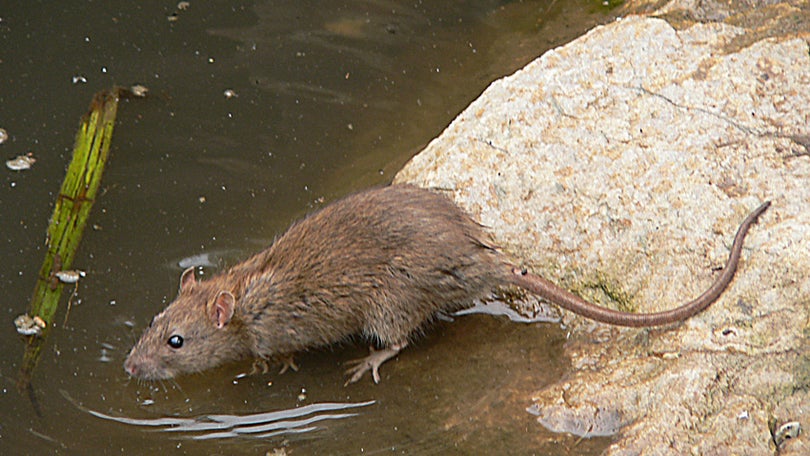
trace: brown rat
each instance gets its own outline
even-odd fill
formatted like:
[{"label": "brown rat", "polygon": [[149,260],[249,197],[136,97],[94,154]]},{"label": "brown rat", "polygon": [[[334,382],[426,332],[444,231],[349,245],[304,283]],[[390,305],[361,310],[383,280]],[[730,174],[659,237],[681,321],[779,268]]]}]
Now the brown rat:
[{"label": "brown rat", "polygon": [[699,313],[717,299],[733,278],[747,230],[768,207],[769,201],[755,210],[739,225],[726,266],[709,289],[696,299],[670,311],[650,314],[623,313],[592,304],[544,279],[516,268],[498,251],[483,228],[446,197],[413,186],[397,185],[354,193],[295,223],[266,250],[205,281],[196,281],[192,267],[182,274],[178,298],[154,318],[127,358],[123,367],[130,376],[149,380],[170,378],[179,374],[203,371],[228,361],[247,357],[290,360],[293,353],[332,344],[359,334],[384,347],[353,364],[348,382],[355,382],[370,370],[375,382],[379,382],[378,366],[401,351],[438,312],[451,312],[466,307],[499,286],[514,284],[583,316],[606,323],[627,326],[653,326],[677,322]]}]

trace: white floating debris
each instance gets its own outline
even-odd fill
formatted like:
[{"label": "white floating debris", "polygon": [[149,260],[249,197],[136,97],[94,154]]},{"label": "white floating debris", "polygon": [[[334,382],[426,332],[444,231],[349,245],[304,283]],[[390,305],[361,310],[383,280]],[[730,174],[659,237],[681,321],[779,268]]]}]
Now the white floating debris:
[{"label": "white floating debris", "polygon": [[18,333],[29,336],[36,335],[36,336],[40,335],[47,325],[43,319],[38,316],[32,317],[27,314],[22,314],[15,318],[14,324]]},{"label": "white floating debris", "polygon": [[6,130],[2,128],[0,128],[0,144],[1,144],[8,140],[9,136]]},{"label": "white floating debris", "polygon": [[234,90],[230,89],[226,89],[223,93],[226,98],[229,99],[238,97],[238,95]]},{"label": "white floating debris", "polygon": [[140,97],[142,98],[146,96],[149,90],[147,87],[140,84],[136,84],[130,87],[130,92],[131,92],[133,96]]},{"label": "white floating debris", "polygon": [[71,284],[76,283],[82,278],[86,276],[86,272],[79,270],[65,270],[54,273],[61,283]]},{"label": "white floating debris", "polygon": [[74,75],[72,79],[73,84],[82,83],[87,83],[87,78],[82,75]]},{"label": "white floating debris", "polygon": [[181,1],[176,5],[177,10],[182,11],[187,10],[190,6],[190,2],[186,1]]},{"label": "white floating debris", "polygon": [[24,155],[17,156],[16,158],[6,161],[6,166],[11,170],[16,171],[29,170],[36,161],[33,157],[33,153],[29,152],[28,154]]}]

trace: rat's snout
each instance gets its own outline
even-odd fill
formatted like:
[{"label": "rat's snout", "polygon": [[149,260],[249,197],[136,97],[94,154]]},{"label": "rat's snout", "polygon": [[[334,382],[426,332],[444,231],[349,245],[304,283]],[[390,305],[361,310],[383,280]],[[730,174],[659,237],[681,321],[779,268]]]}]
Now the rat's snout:
[{"label": "rat's snout", "polygon": [[123,364],[124,371],[131,377],[139,379],[150,379],[155,377],[154,370],[152,366],[153,363],[150,357],[147,355],[136,345],[128,354]]},{"label": "rat's snout", "polygon": [[137,378],[138,377],[139,369],[136,361],[135,363],[130,353],[127,357],[123,364],[123,367],[125,371],[129,376]]},{"label": "rat's snout", "polygon": [[140,349],[136,345],[128,355],[123,364],[124,371],[131,377],[138,379],[151,381],[172,378],[175,374],[173,371],[153,355]]}]

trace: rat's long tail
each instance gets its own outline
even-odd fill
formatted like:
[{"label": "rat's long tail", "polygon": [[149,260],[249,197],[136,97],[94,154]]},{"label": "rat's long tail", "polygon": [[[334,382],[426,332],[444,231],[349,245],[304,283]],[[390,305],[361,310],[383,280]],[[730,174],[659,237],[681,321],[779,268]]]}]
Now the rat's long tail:
[{"label": "rat's long tail", "polygon": [[690,318],[711,305],[724,291],[732,280],[739,262],[745,237],[751,225],[755,223],[760,215],[766,211],[771,204],[768,200],[747,216],[738,229],[732,245],[730,254],[721,274],[707,290],[695,299],[674,309],[655,313],[637,313],[617,311],[593,304],[541,277],[529,273],[519,268],[512,268],[512,273],[509,277],[511,282],[568,310],[593,320],[615,325],[637,327],[656,326],[669,324]]}]

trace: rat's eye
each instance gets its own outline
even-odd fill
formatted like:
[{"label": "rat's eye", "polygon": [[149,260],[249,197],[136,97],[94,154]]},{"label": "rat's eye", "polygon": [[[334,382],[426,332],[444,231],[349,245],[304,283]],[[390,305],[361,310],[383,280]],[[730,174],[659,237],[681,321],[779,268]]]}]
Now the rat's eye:
[{"label": "rat's eye", "polygon": [[183,338],[178,335],[174,335],[169,338],[168,343],[169,346],[175,349],[178,349],[182,347],[183,343]]}]

